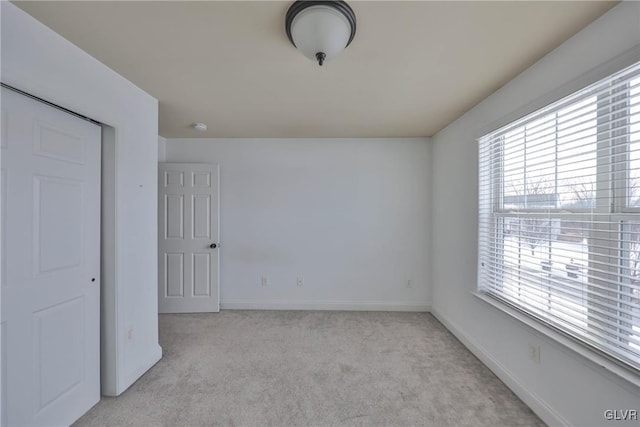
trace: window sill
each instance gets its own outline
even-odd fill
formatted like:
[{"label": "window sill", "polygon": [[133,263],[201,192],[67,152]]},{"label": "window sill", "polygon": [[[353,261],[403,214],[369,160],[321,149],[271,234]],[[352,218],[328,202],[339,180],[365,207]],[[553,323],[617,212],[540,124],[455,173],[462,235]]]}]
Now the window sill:
[{"label": "window sill", "polygon": [[557,331],[524,314],[518,310],[490,296],[476,291],[471,293],[476,297],[481,300],[531,328],[542,335],[560,344],[566,348],[588,360],[608,372],[633,385],[640,388],[640,375],[628,368],[600,354],[596,351],[592,350],[577,340],[563,333]]}]

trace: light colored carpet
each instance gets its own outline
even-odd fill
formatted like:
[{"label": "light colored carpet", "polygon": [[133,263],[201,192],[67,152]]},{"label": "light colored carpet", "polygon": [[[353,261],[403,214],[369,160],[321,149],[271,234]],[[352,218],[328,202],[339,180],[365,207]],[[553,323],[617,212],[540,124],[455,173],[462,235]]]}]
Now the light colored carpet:
[{"label": "light colored carpet", "polygon": [[423,313],[276,311],[224,311],[217,314],[160,315],[160,343],[164,350],[164,358],[120,397],[105,398],[77,422],[77,426],[362,426],[543,426],[542,421],[432,316]]}]

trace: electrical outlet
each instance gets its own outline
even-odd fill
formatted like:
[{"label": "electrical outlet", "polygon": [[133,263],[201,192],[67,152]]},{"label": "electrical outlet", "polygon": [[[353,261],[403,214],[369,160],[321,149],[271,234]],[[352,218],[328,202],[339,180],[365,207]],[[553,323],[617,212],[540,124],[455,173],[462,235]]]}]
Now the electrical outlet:
[{"label": "electrical outlet", "polygon": [[303,278],[300,276],[298,276],[297,279],[297,285],[298,287],[302,287],[303,285]]},{"label": "electrical outlet", "polygon": [[261,282],[262,286],[267,286],[268,284],[268,276],[264,275],[262,275]]},{"label": "electrical outlet", "polygon": [[530,360],[537,364],[540,364],[541,355],[540,354],[540,346],[529,343],[529,349],[528,347],[529,352],[529,356]]},{"label": "electrical outlet", "polygon": [[409,280],[406,280],[406,287],[408,288],[412,288],[413,284],[411,279],[407,279]]}]

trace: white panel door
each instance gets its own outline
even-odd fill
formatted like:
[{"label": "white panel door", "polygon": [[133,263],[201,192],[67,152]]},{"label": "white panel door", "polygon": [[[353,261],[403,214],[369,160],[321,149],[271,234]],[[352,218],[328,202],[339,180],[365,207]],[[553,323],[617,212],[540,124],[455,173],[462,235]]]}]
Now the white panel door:
[{"label": "white panel door", "polygon": [[2,426],[42,426],[69,425],[100,400],[99,332],[100,258],[100,161],[101,127],[7,89],[3,88],[1,109],[2,125],[1,151],[2,207],[1,347],[2,389]]},{"label": "white panel door", "polygon": [[219,312],[219,165],[205,164],[162,163],[159,166],[159,219],[158,254],[159,278],[158,297],[159,313]]}]

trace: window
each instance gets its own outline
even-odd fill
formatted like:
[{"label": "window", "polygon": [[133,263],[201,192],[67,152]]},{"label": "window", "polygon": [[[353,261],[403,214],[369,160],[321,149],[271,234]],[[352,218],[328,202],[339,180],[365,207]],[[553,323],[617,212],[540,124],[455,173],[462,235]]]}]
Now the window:
[{"label": "window", "polygon": [[554,329],[568,335],[638,373],[640,369],[640,62],[481,138],[479,158],[479,291],[515,308]]}]

